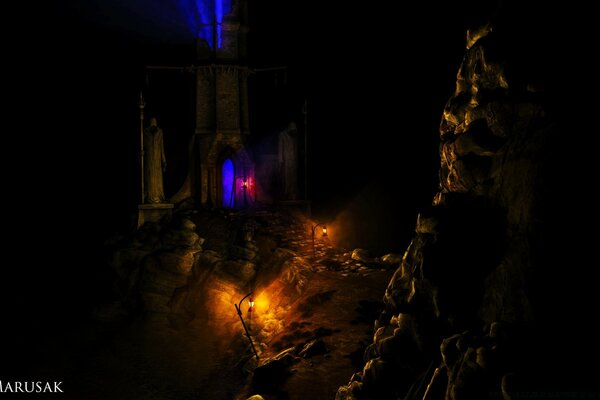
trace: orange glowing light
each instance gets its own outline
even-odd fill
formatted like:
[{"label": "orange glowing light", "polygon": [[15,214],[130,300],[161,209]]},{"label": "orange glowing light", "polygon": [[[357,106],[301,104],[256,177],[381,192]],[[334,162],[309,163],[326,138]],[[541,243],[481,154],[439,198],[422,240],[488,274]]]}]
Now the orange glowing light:
[{"label": "orange glowing light", "polygon": [[322,229],[323,235],[325,237],[327,237],[328,236],[327,227],[324,225]]},{"label": "orange glowing light", "polygon": [[255,307],[260,310],[261,310],[261,313],[265,312],[269,309],[270,305],[270,300],[266,292],[262,292],[253,299],[252,304],[253,312]]}]

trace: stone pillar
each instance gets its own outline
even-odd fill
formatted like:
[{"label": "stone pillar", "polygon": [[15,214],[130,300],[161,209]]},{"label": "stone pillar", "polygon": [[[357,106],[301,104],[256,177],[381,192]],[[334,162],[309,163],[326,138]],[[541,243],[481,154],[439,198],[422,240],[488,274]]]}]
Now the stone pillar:
[{"label": "stone pillar", "polygon": [[220,133],[234,135],[240,133],[240,128],[239,77],[239,72],[237,68],[222,67],[217,69],[216,78],[216,109],[217,131]]},{"label": "stone pillar", "polygon": [[216,127],[215,120],[216,109],[215,96],[215,71],[211,68],[201,68],[196,71],[196,133],[201,134],[208,134],[213,133]]}]

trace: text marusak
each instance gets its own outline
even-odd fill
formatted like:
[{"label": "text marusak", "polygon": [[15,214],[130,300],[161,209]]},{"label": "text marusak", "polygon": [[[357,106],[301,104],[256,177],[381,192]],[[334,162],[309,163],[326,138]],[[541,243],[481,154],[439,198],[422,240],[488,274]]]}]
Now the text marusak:
[{"label": "text marusak", "polygon": [[13,382],[0,381],[0,393],[64,393],[60,386],[62,382],[23,381],[11,381]]}]

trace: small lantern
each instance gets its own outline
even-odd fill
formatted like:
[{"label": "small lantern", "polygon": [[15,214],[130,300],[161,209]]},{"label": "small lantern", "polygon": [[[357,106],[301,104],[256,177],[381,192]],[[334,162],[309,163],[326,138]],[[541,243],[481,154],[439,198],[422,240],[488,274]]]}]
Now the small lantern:
[{"label": "small lantern", "polygon": [[249,307],[248,311],[250,314],[253,310],[253,306],[254,308],[255,303],[252,297],[250,297],[248,301]]},{"label": "small lantern", "polygon": [[327,237],[328,235],[327,231],[327,227],[325,223],[318,223],[314,225],[313,225],[311,229],[313,256],[313,258],[316,258],[315,240],[315,236],[316,230],[319,226],[322,228],[322,237]]},{"label": "small lantern", "polygon": [[248,188],[248,181],[246,177],[244,177],[241,184],[242,190],[246,191]]}]

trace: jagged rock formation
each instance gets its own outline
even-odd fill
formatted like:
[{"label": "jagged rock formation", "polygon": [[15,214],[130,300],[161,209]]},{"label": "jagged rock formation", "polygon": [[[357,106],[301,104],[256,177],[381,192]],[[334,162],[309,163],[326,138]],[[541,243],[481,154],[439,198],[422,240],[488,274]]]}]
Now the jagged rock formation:
[{"label": "jagged rock formation", "polygon": [[504,58],[502,39],[489,24],[467,34],[466,53],[457,75],[456,90],[446,104],[440,126],[440,188],[434,199],[432,207],[418,216],[415,235],[385,293],[386,309],[375,323],[373,343],[366,349],[364,369],[353,376],[349,384],[339,389],[336,399],[482,399],[490,392],[501,392],[510,397],[512,374],[527,361],[527,352],[521,348],[533,322],[532,276],[540,264],[541,196],[543,141],[557,129],[544,109],[544,95],[536,85],[515,72],[514,64]]},{"label": "jagged rock formation", "polygon": [[[131,237],[124,238],[115,245],[111,253],[111,265],[116,274],[117,298],[130,315],[144,315],[148,318],[166,323],[173,327],[186,324],[197,318],[220,318],[220,314],[230,315],[229,308],[258,284],[264,284],[265,277],[271,280],[276,279],[283,273],[294,286],[298,277],[285,262],[294,255],[283,249],[271,248],[266,237],[258,241],[246,234],[256,222],[251,218],[234,214],[190,211],[177,213],[171,222],[152,223],[146,224]],[[262,276],[256,275],[260,268]]]}]

